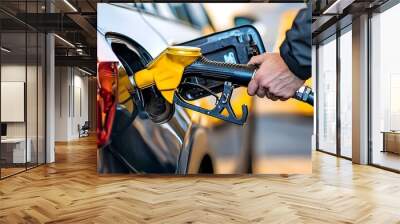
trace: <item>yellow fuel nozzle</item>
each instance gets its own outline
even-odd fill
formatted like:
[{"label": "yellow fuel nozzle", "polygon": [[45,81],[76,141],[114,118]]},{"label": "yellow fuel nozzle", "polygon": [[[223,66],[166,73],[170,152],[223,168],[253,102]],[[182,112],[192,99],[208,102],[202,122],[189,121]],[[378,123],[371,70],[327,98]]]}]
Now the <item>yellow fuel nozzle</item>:
[{"label": "yellow fuel nozzle", "polygon": [[200,48],[183,46],[170,46],[159,55],[158,57],[148,64],[146,68],[137,72],[134,77],[136,85],[139,89],[146,88],[156,84],[158,90],[160,91],[163,96],[169,103],[173,104],[174,93],[181,81],[182,77],[185,67],[191,64],[202,55]]}]

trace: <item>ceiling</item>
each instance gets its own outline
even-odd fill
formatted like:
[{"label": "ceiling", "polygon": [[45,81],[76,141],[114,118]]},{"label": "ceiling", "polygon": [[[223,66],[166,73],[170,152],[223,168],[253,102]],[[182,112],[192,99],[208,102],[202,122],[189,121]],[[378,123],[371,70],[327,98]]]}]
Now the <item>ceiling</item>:
[{"label": "ceiling", "polygon": [[[36,39],[32,40],[38,33],[51,32],[56,34],[55,43],[56,65],[71,65],[80,67],[95,73],[96,69],[96,6],[99,1],[95,0],[11,0],[0,0],[0,25],[2,32],[2,45],[12,50],[7,56],[8,60],[12,61],[21,60],[26,54],[29,58],[34,55],[37,50]],[[35,35],[29,34],[34,32]]]},{"label": "ceiling", "polygon": [[313,43],[315,44],[320,42],[328,38],[333,35],[338,31],[351,24],[352,20],[362,14],[372,12],[389,1],[390,0],[312,0],[313,8],[313,18],[312,29]]}]

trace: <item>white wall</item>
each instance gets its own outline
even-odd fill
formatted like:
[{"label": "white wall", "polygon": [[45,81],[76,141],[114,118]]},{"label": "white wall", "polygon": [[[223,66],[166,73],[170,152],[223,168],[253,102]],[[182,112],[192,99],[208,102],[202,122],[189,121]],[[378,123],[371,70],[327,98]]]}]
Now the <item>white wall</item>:
[{"label": "white wall", "polygon": [[69,92],[69,84],[70,80],[69,73],[69,69],[66,67],[56,67],[55,70],[55,141],[64,141],[68,140],[68,119],[69,114],[68,110],[69,106],[68,102],[69,98],[68,94]]},{"label": "white wall", "polygon": [[[26,82],[25,78],[26,72],[26,68],[29,75],[36,74],[36,66],[29,66],[25,67],[25,65],[13,64],[5,64],[1,66],[1,81],[10,82],[18,81],[19,82]],[[25,122],[7,122],[7,133],[8,137],[25,137]],[[32,107],[36,108],[37,103],[36,100],[36,88],[27,88],[27,106],[29,107],[28,112],[32,112]],[[33,120],[36,125],[37,113],[27,113],[27,118],[28,122],[32,122]],[[36,80],[32,80],[28,75],[29,86],[36,86]],[[33,127],[33,124],[29,125],[28,124],[28,128]],[[7,108],[1,108],[1,110],[7,110]],[[28,131],[28,138],[30,132]],[[34,128],[36,131],[36,126]]]},{"label": "white wall", "polygon": [[[44,133],[45,135],[44,126],[45,124],[43,111],[44,109],[44,92],[43,85],[44,87],[42,68],[30,65],[26,67],[25,64],[3,64],[1,67],[1,82],[24,82],[26,85],[26,106],[24,105],[21,109],[24,114],[26,109],[27,120],[21,122],[7,122],[7,138],[25,138],[25,134],[29,140],[31,150],[32,160],[34,163],[38,157],[40,163],[44,163]],[[1,108],[2,111],[11,110],[10,108]],[[12,111],[7,111],[7,113],[12,113]],[[37,152],[40,155],[37,157]],[[25,80],[26,76],[28,80]],[[24,92],[20,93],[24,95]]]},{"label": "white wall", "polygon": [[[25,82],[25,65],[11,64],[7,65],[2,65],[1,68],[1,81],[18,81]],[[12,123],[7,123],[7,137],[25,137],[25,123],[23,122],[10,122]],[[6,108],[1,108],[1,110],[6,110]]]},{"label": "white wall", "polygon": [[88,78],[80,75],[83,73],[79,73],[79,75],[74,75],[74,90],[73,94],[74,104],[73,112],[72,127],[71,133],[73,137],[78,137],[79,133],[77,128],[78,124],[83,125],[85,121],[88,121]]},{"label": "white wall", "polygon": [[75,68],[71,67],[56,67],[56,80],[55,84],[56,88],[55,95],[55,141],[67,141],[79,138],[78,125],[83,125],[88,119],[88,79],[82,72]]}]

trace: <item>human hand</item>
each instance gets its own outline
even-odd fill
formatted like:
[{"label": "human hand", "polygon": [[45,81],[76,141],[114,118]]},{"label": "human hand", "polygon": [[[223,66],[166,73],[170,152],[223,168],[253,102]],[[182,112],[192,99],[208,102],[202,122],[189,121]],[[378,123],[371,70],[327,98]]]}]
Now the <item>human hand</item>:
[{"label": "human hand", "polygon": [[261,55],[253,56],[249,62],[249,64],[259,65],[258,71],[257,69],[255,76],[250,82],[248,86],[248,94],[252,96],[256,95],[261,98],[266,97],[274,101],[278,100],[286,100],[292,97],[299,88],[304,84],[305,80],[299,78],[291,72],[279,53],[265,53]]}]

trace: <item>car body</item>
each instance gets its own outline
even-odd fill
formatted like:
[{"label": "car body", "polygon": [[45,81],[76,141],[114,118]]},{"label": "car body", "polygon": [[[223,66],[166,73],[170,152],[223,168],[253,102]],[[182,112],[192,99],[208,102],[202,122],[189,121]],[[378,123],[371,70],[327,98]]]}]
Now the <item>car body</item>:
[{"label": "car body", "polygon": [[[240,126],[220,121],[176,106],[172,117],[167,123],[157,124],[145,114],[137,113],[135,106],[138,99],[132,98],[132,76],[163,51],[167,46],[188,41],[202,36],[204,32],[209,32],[213,29],[201,4],[166,3],[136,3],[112,4],[100,3],[97,8],[98,12],[97,43],[98,64],[113,62],[118,68],[118,93],[116,97],[116,108],[112,129],[107,144],[100,146],[98,153],[98,172],[103,173],[169,173],[180,174],[203,173],[231,174],[238,173],[248,173],[250,165],[251,121],[245,126]],[[234,100],[236,105],[247,104],[251,106],[251,98],[244,94],[245,89],[241,89]],[[203,99],[196,102],[199,106],[210,104],[210,99]],[[196,17],[190,18],[195,11]]]}]

